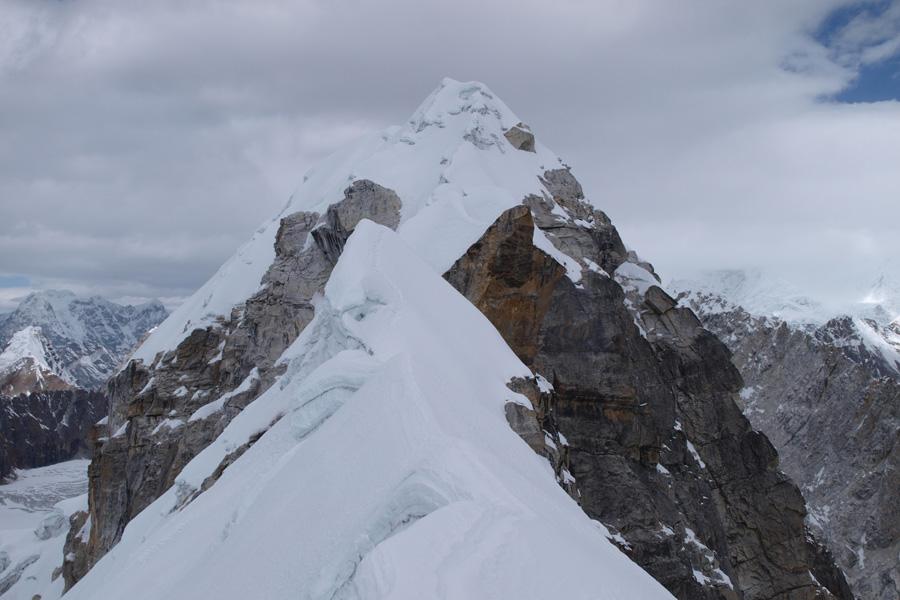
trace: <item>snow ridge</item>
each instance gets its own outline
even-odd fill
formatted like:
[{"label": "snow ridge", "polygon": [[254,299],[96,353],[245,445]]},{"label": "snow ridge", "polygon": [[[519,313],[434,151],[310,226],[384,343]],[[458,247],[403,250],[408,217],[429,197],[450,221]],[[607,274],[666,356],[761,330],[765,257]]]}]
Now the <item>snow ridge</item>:
[{"label": "snow ridge", "polygon": [[[74,600],[103,597],[180,598],[390,598],[671,598],[661,586],[619,551],[556,483],[551,466],[512,431],[505,419],[504,404],[517,397],[506,385],[511,378],[531,376],[486,318],[437,274],[400,235],[364,219],[351,236],[328,283],[313,320],[281,358],[287,369],[280,380],[233,419],[221,436],[187,465],[173,487],[128,524],[121,541],[66,595]],[[205,491],[198,492],[223,457],[261,432],[266,432]]]}]

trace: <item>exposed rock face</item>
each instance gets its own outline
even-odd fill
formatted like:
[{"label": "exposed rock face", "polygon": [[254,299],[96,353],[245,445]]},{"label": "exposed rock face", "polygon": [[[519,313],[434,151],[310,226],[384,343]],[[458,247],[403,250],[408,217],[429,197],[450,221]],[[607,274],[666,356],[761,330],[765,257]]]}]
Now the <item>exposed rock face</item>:
[{"label": "exposed rock face", "polygon": [[579,500],[579,493],[570,470],[568,443],[556,428],[556,424],[551,414],[552,390],[545,379],[524,379],[516,378],[507,384],[510,389],[527,397],[531,403],[532,409],[510,401],[504,406],[507,421],[512,429],[538,454],[545,457],[553,468],[557,481],[576,502]]},{"label": "exposed rock face", "polygon": [[73,389],[72,385],[52,371],[47,370],[38,362],[29,357],[18,362],[14,367],[0,374],[0,394],[10,397],[35,393],[59,391]]},{"label": "exposed rock face", "polygon": [[521,122],[507,130],[504,134],[506,138],[516,149],[531,152],[535,152],[535,138],[529,127]]},{"label": "exposed rock face", "polygon": [[[810,541],[804,524],[805,504],[797,488],[778,469],[778,456],[765,436],[753,430],[734,400],[743,383],[726,347],[704,329],[691,311],[680,307],[659,288],[651,267],[629,255],[607,217],[584,202],[580,187],[566,169],[545,173],[546,197],[527,197],[526,206],[506,211],[447,273],[444,277],[484,312],[523,361],[553,384],[544,419],[568,441],[568,461],[585,511],[625,537],[625,551],[680,598],[780,598],[851,597],[842,578],[822,549]],[[535,246],[535,222],[554,247],[580,263],[580,278]]]},{"label": "exposed rock face", "polygon": [[692,301],[707,327],[728,344],[747,385],[741,393],[745,413],[755,428],[765,433],[778,449],[784,471],[800,484],[810,508],[808,523],[828,543],[858,598],[885,600],[900,597],[900,509],[896,503],[900,483],[900,383],[879,357],[867,352],[862,345],[846,342],[854,336],[855,327],[849,317],[836,318],[819,327],[794,326],[776,319],[754,316],[738,306],[722,312],[720,298],[694,296]]},{"label": "exposed rock face", "polygon": [[44,466],[78,457],[89,456],[88,435],[93,425],[106,414],[106,400],[103,393],[79,390],[53,391],[13,397],[0,397],[0,480],[8,476],[17,468],[31,468]]},{"label": "exposed rock face", "polygon": [[46,341],[55,375],[73,386],[88,389],[101,389],[110,375],[117,369],[146,333],[168,316],[165,308],[157,301],[135,306],[123,306],[98,297],[80,298],[67,291],[50,290],[30,294],[13,312],[0,322],[0,349],[6,347],[16,334],[29,327],[39,327]]},{"label": "exposed rock face", "polygon": [[[67,539],[64,573],[68,589],[118,541],[127,523],[171,486],[180,470],[223,431],[232,418],[268,388],[284,367],[275,362],[313,318],[313,297],[322,290],[347,239],[362,216],[395,228],[399,222],[400,201],[394,192],[367,180],[357,180],[346,190],[344,199],[330,206],[325,215],[300,211],[282,218],[275,243],[276,258],[262,279],[260,291],[232,311],[231,317],[205,329],[196,329],[172,351],[158,354],[149,366],[134,360],[109,382],[110,412],[108,425],[97,433],[97,442],[89,472],[90,484],[89,501],[90,535],[86,543],[72,533]],[[83,514],[75,514],[72,521],[87,519]],[[72,532],[81,530],[73,525]]]}]

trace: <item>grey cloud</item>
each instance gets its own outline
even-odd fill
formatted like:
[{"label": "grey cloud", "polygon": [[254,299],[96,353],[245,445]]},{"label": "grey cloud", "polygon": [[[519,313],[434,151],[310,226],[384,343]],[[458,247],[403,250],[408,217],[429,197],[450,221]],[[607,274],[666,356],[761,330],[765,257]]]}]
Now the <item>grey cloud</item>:
[{"label": "grey cloud", "polygon": [[113,295],[182,297],[203,282],[259,223],[278,211],[305,170],[318,159],[366,131],[403,121],[443,76],[486,81],[557,152],[573,165],[593,201],[613,217],[629,243],[670,275],[705,267],[762,265],[833,296],[847,293],[834,272],[852,271],[863,279],[881,268],[879,258],[900,251],[896,238],[900,112],[897,103],[851,106],[821,104],[816,99],[849,83],[854,70],[810,39],[810,33],[838,2],[672,3],[658,2],[484,2],[424,3],[420,1],[248,2],[133,2],[86,0],[31,2],[15,0],[0,7],[0,22],[6,23],[0,57],[0,273],[22,273],[39,285],[74,286]]}]

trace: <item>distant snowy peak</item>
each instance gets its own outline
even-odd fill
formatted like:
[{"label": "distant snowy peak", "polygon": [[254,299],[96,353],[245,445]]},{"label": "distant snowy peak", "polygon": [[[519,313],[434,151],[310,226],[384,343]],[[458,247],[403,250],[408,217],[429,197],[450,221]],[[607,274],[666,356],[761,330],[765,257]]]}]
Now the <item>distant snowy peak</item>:
[{"label": "distant snowy peak", "polygon": [[705,272],[700,278],[673,280],[669,286],[677,294],[680,302],[694,310],[702,317],[734,313],[738,319],[743,312],[769,326],[784,323],[790,327],[803,329],[820,342],[840,349],[855,362],[870,364],[877,374],[900,376],[900,325],[890,307],[897,305],[897,296],[885,277],[880,278],[861,302],[838,308],[828,307],[804,295],[789,283],[765,276],[761,271],[726,270]]},{"label": "distant snowy peak", "polygon": [[563,167],[561,159],[539,143],[529,129],[485,84],[444,79],[404,124],[370,134],[331,155],[308,172],[281,213],[261,227],[214,276],[176,310],[136,351],[134,357],[150,364],[159,352],[175,348],[190,332],[228,318],[233,310],[260,289],[260,280],[274,259],[274,242],[282,216],[302,211],[325,214],[329,206],[341,200],[351,183],[370,180],[395,192],[402,202],[398,233],[439,273],[446,271],[504,210],[522,203],[524,197],[535,194],[552,202],[541,179],[547,171]]},{"label": "distant snowy peak", "polygon": [[882,273],[873,283],[858,304],[857,309],[859,316],[875,320],[881,324],[897,323],[900,327],[900,281]]},{"label": "distant snowy peak", "polygon": [[858,317],[845,316],[832,319],[814,332],[816,338],[841,349],[857,363],[869,363],[878,374],[900,377],[900,325],[895,323],[888,326],[884,326],[872,319]]},{"label": "distant snowy peak", "polygon": [[670,282],[669,287],[675,292],[681,294],[686,302],[698,301],[701,310],[709,314],[727,312],[738,306],[756,316],[773,318],[795,325],[822,325],[834,318],[846,316],[876,321],[883,328],[900,321],[900,283],[883,273],[870,286],[861,288],[858,294],[858,300],[850,303],[829,305],[805,294],[795,285],[757,269],[707,270],[692,278],[676,279]]},{"label": "distant snowy peak", "polygon": [[698,278],[673,280],[669,285],[672,290],[680,294],[687,304],[695,302],[703,313],[728,312],[739,306],[755,316],[775,318],[789,323],[806,324],[822,324],[832,316],[823,304],[805,295],[792,284],[776,278],[768,277],[758,270],[718,270],[704,272]]},{"label": "distant snowy peak", "polygon": [[51,344],[43,334],[40,327],[28,326],[15,333],[0,354],[0,394],[10,396],[41,391],[67,389],[71,387],[73,382],[60,366],[58,357]]},{"label": "distant snowy peak", "polygon": [[[162,321],[167,314],[162,304],[156,301],[136,306],[123,306],[100,297],[80,298],[70,291],[50,290],[33,293],[26,297],[13,312],[0,322],[0,347],[9,349],[9,359],[30,356],[59,378],[78,387],[93,389],[101,387],[107,378],[130,353],[150,328]],[[43,348],[43,364],[38,348]]]},{"label": "distant snowy peak", "polygon": [[13,366],[22,359],[31,359],[40,367],[49,370],[47,344],[40,327],[28,326],[15,333],[0,355],[0,370],[4,370]]}]

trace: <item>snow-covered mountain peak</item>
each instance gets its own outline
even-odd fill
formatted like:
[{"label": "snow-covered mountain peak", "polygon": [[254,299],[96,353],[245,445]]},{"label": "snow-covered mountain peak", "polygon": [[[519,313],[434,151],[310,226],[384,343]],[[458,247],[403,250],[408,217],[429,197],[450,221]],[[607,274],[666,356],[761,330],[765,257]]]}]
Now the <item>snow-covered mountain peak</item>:
[{"label": "snow-covered mountain peak", "polygon": [[44,335],[40,327],[28,326],[14,333],[0,354],[0,394],[11,396],[38,391],[70,388],[74,382],[72,378],[59,363],[59,359],[50,342]]},{"label": "snow-covered mountain peak", "polygon": [[150,363],[158,352],[173,348],[195,328],[207,326],[228,317],[233,308],[258,291],[261,278],[274,259],[274,243],[282,216],[302,211],[324,215],[330,205],[339,202],[352,184],[366,179],[395,192],[401,201],[399,234],[439,273],[444,273],[504,210],[520,204],[527,195],[549,198],[542,179],[548,171],[563,168],[561,159],[534,139],[531,132],[495,93],[482,83],[457,81],[447,78],[431,93],[404,125],[373,132],[339,150],[308,171],[281,213],[258,229],[251,240],[241,247],[204,286],[185,302],[135,351],[134,358]]},{"label": "snow-covered mountain peak", "polygon": [[[815,550],[804,535],[802,498],[794,490],[785,495],[787,510],[770,502],[771,492],[791,484],[774,470],[776,455],[740,415],[733,399],[741,381],[724,348],[698,328],[698,320],[658,287],[653,267],[628,251],[609,218],[586,201],[583,188],[565,165],[485,85],[445,80],[410,120],[356,141],[307,173],[288,205],[147,339],[109,384],[109,417],[99,425],[88,510],[79,513],[66,545],[64,574],[71,598],[329,598],[670,598],[650,575],[694,597],[779,596],[782,590],[819,589]],[[724,502],[700,507],[695,501],[740,472],[738,486],[720,486]],[[770,558],[765,548],[786,543],[790,550]],[[761,459],[748,462],[735,448],[749,448]],[[698,385],[678,386],[685,375]]]},{"label": "snow-covered mountain peak", "polygon": [[460,82],[450,78],[444,78],[438,88],[433,91],[413,114],[408,123],[413,132],[419,132],[430,126],[445,127],[448,120],[461,116],[474,125],[488,126],[492,123],[506,129],[515,126],[519,121],[506,104],[490,91],[486,85],[476,81]]},{"label": "snow-covered mountain peak", "polygon": [[880,274],[875,280],[858,303],[858,313],[863,317],[872,319],[883,325],[900,322],[900,282],[886,274]]},{"label": "snow-covered mountain peak", "polygon": [[29,326],[15,333],[0,354],[0,371],[4,371],[14,366],[21,360],[32,359],[36,365],[46,370],[51,370],[50,361],[48,357],[47,343],[39,327]]},{"label": "snow-covered mountain peak", "polygon": [[729,312],[738,306],[757,316],[774,318],[791,323],[806,324],[823,324],[833,315],[826,306],[806,295],[794,285],[777,277],[770,277],[758,269],[729,269],[703,272],[695,278],[673,280],[669,287],[685,296],[686,301],[697,300],[704,304],[704,312]]},{"label": "snow-covered mountain peak", "polygon": [[446,78],[415,111],[403,126],[395,126],[368,135],[339,151],[308,172],[284,212],[301,210],[323,212],[330,204],[339,200],[344,189],[354,180],[369,179],[395,191],[403,201],[402,221],[408,221],[443,195],[466,194],[481,188],[535,193],[536,178],[546,170],[560,167],[560,159],[537,142],[528,152],[519,152],[505,135],[515,128],[529,135],[530,131],[500,98],[480,82],[461,82]]}]

